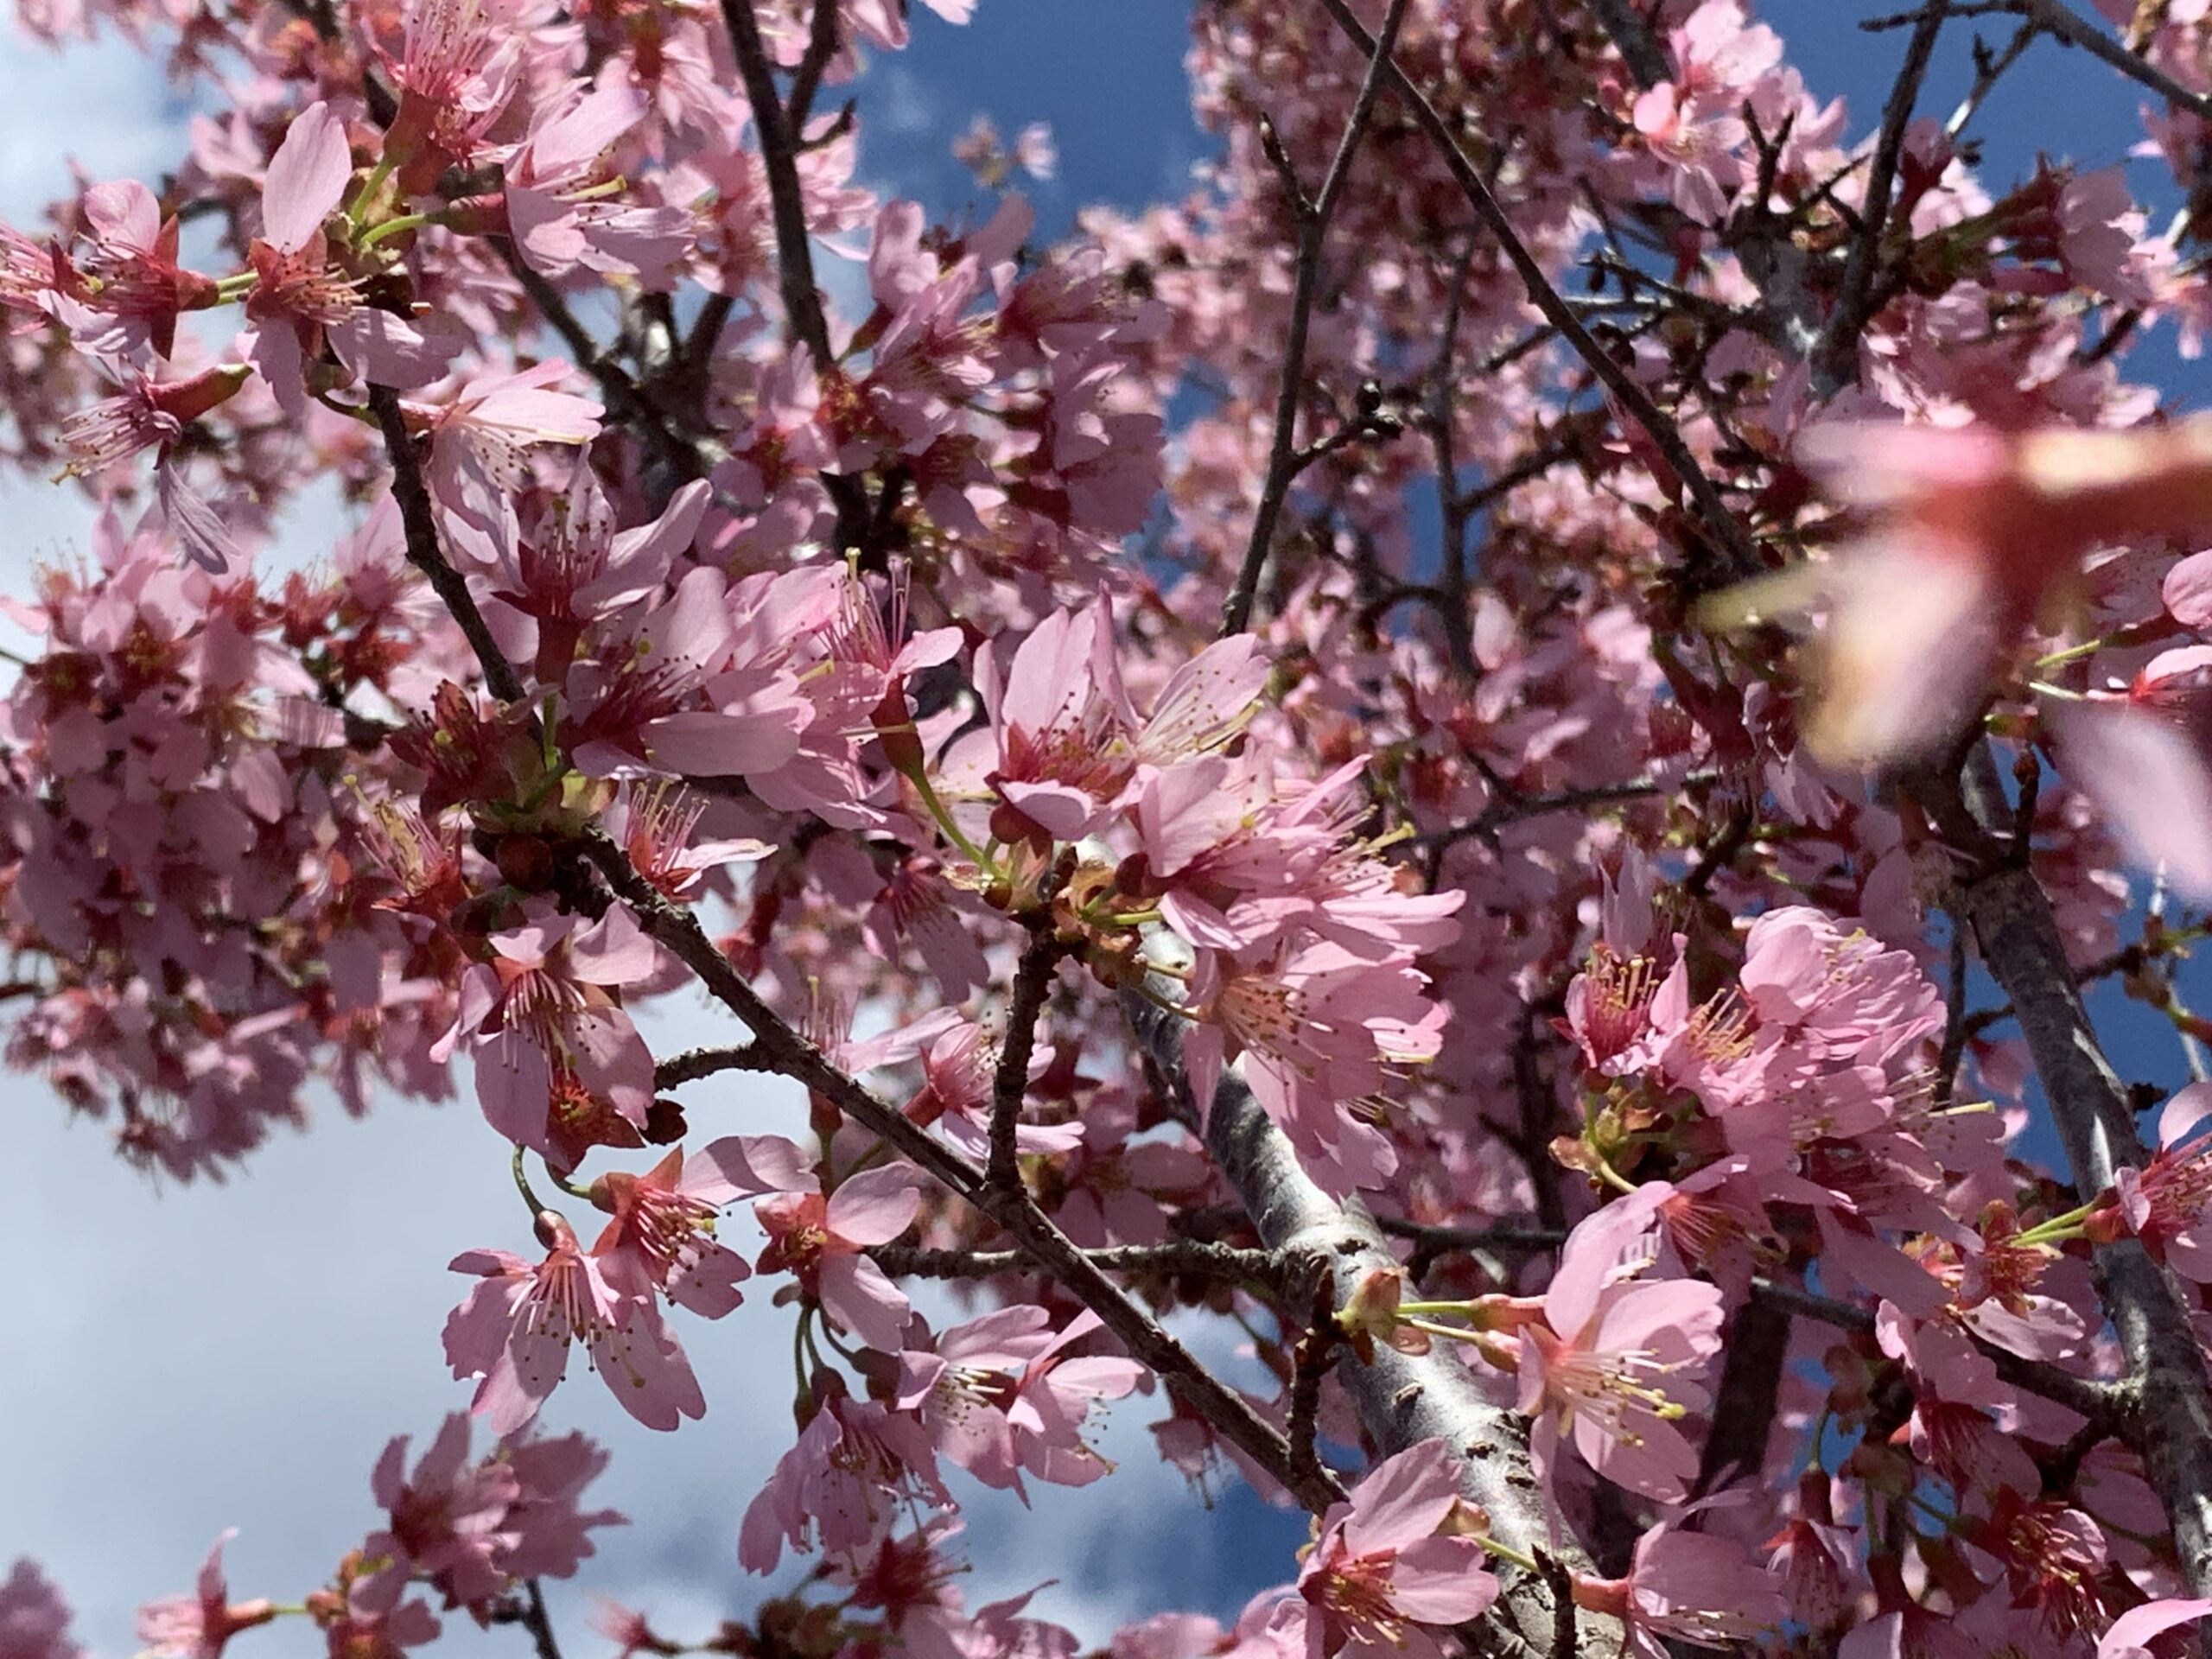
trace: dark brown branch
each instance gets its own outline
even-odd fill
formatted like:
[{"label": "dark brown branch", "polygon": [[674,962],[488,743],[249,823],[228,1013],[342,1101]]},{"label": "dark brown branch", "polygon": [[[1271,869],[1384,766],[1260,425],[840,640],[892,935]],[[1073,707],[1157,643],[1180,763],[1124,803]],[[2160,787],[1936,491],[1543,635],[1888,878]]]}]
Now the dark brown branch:
[{"label": "dark brown branch", "polygon": [[1318,196],[1308,201],[1277,143],[1271,143],[1299,227],[1292,298],[1268,466],[1240,569],[1224,606],[1219,632],[1223,638],[1242,632],[1249,624],[1260,579],[1272,546],[1276,524],[1298,467],[1294,433],[1304,385],[1306,338],[1327,231],[1379,93],[1382,70],[1407,9],[1408,0],[1390,0],[1378,41],[1369,45],[1370,63]]},{"label": "dark brown branch", "polygon": [[[2132,1383],[2081,1377],[2049,1363],[2028,1359],[1978,1338],[1970,1338],[1977,1350],[1990,1361],[2002,1380],[2095,1421],[2117,1425],[2129,1415],[2134,1400]],[[1875,1311],[1762,1277],[1752,1281],[1754,1298],[1789,1313],[1811,1318],[1843,1330],[1870,1336],[1877,1329]]]},{"label": "dark brown branch", "polygon": [[785,110],[785,127],[794,141],[801,138],[811,113],[813,102],[823,73],[840,45],[839,0],[815,0],[808,45],[795,73]]},{"label": "dark brown branch", "polygon": [[[826,372],[834,363],[826,315],[815,277],[804,194],[798,172],[796,137],[776,89],[773,67],[760,36],[752,0],[722,0],[722,10],[759,140],[770,198],[778,257],[779,288],[790,336],[809,348],[817,373]],[[837,508],[839,549],[864,546],[868,504],[860,479],[825,472],[821,480]]]},{"label": "dark brown branch", "polygon": [[[1986,965],[2012,1001],[2080,1194],[2088,1198],[2110,1187],[2116,1169],[2145,1161],[2128,1095],[2104,1056],[2074,981],[2049,900],[2032,872],[2014,863],[1968,884],[1962,902]],[[2140,1393],[2125,1436],[2168,1511],[2183,1576],[2196,1596],[2212,1595],[2212,1386],[2183,1294],[2138,1239],[2126,1236],[2095,1247],[2094,1263],[2101,1299],[2116,1330],[2130,1384]]]},{"label": "dark brown branch", "polygon": [[655,1067],[655,1088],[666,1090],[712,1075],[734,1071],[753,1072],[775,1070],[773,1061],[754,1043],[695,1048],[659,1061]]},{"label": "dark brown branch", "polygon": [[537,1579],[524,1580],[520,1590],[497,1605],[489,1616],[492,1623],[521,1624],[531,1635],[537,1659],[562,1659],[562,1655]]},{"label": "dark brown branch", "polygon": [[1633,0],[1586,0],[1586,8],[1600,26],[1641,88],[1647,89],[1675,78],[1669,54]]},{"label": "dark brown branch", "polygon": [[1473,820],[1413,836],[1413,844],[1427,847],[1449,846],[1463,840],[1478,837],[1511,823],[1555,812],[1584,810],[1592,807],[1624,804],[1646,799],[1678,789],[1719,780],[1718,772],[1697,772],[1675,780],[1637,779],[1538,795],[1522,795],[1507,791],[1496,791],[1492,802]]},{"label": "dark brown branch", "polygon": [[2082,48],[2183,110],[2212,123],[2212,97],[2193,91],[2063,3],[2063,0],[2014,0],[2010,7],[2057,39]]},{"label": "dark brown branch", "polygon": [[793,135],[775,85],[773,67],[760,31],[751,0],[722,0],[722,10],[760,148],[770,196],[778,254],[779,292],[791,335],[810,350],[818,372],[832,362],[826,319],[814,274],[803,192],[797,172]]},{"label": "dark brown branch", "polygon": [[[1083,1251],[1085,1259],[1103,1272],[1138,1274],[1199,1274],[1236,1281],[1280,1294],[1284,1276],[1281,1260],[1272,1252],[1196,1240],[1179,1240],[1160,1244],[1106,1247]],[[888,1245],[870,1252],[880,1266],[894,1276],[963,1280],[1042,1272],[1033,1255],[1022,1250],[933,1249]]]},{"label": "dark brown branch", "polygon": [[1016,969],[1005,1037],[994,1076],[987,1177],[993,1188],[1016,1194],[1023,1188],[1015,1153],[1020,1116],[1027,1095],[1038,1026],[1063,950],[1048,920],[1034,925]]},{"label": "dark brown branch", "polygon": [[581,849],[649,934],[692,970],[710,994],[753,1031],[753,1043],[773,1070],[800,1083],[1004,1229],[1034,1262],[1095,1313],[1133,1357],[1154,1370],[1174,1395],[1309,1508],[1319,1512],[1344,1495],[1333,1479],[1300,1479],[1291,1465],[1287,1441],[1240,1395],[1220,1382],[1030,1202],[1026,1194],[995,1189],[981,1170],[828,1060],[820,1050],[774,1011],[713,943],[691,910],[673,902],[639,875],[620,847],[594,828],[576,838]]},{"label": "dark brown branch", "polygon": [[1534,1253],[1556,1249],[1565,1242],[1565,1230],[1508,1224],[1485,1227],[1463,1227],[1420,1223],[1396,1217],[1379,1216],[1373,1217],[1376,1225],[1384,1235],[1409,1240],[1434,1255],[1451,1251],[1509,1250]]},{"label": "dark brown branch", "polygon": [[574,314],[565,298],[551,283],[526,263],[512,243],[496,242],[504,262],[543,317],[568,346],[577,367],[588,375],[600,388],[612,414],[640,434],[664,463],[672,467],[686,481],[707,476],[714,459],[698,442],[680,433],[677,423],[656,395],[605,352]]},{"label": "dark brown branch", "polygon": [[[2164,956],[2172,954],[2207,936],[2208,925],[2199,925],[2168,931],[2156,945],[2139,940],[2070,972],[2075,986],[2085,986],[2109,977],[2136,974]],[[1996,1007],[1972,1011],[1961,1019],[1961,1046],[1995,1026],[2017,1016],[2014,1003],[2008,1001]]]},{"label": "dark brown branch", "polygon": [[1294,1467],[1319,1473],[1318,1421],[1322,1386],[1344,1341],[1333,1321],[1334,1308],[1328,1285],[1318,1285],[1309,1326],[1294,1349],[1294,1367],[1286,1422]]},{"label": "dark brown branch", "polygon": [[440,546],[434,511],[396,392],[373,385],[369,390],[370,406],[385,441],[394,470],[393,492],[400,509],[409,562],[421,570],[472,646],[483,670],[487,689],[504,703],[518,702],[523,694],[519,679],[495,641],[462,576],[446,561]]},{"label": "dark brown branch", "polygon": [[[1510,219],[1440,112],[1388,57],[1381,58],[1393,86],[1438,150],[1459,187],[1519,276],[1530,299],[1631,419],[1642,429],[1684,487],[1731,573],[1739,578],[1758,575],[1766,569],[1742,526],[1671,420],[1628,372],[1590,334],[1513,227]],[[1374,53],[1375,40],[1343,0],[1319,0],[1332,19],[1364,51]]]},{"label": "dark brown branch", "polygon": [[1847,254],[1837,301],[1812,357],[1816,381],[1825,391],[1841,385],[1856,358],[1859,339],[1872,308],[1868,302],[1885,232],[1903,141],[1936,43],[1948,14],[1940,0],[1919,17],[1888,99],[1863,200],[1860,226]]}]

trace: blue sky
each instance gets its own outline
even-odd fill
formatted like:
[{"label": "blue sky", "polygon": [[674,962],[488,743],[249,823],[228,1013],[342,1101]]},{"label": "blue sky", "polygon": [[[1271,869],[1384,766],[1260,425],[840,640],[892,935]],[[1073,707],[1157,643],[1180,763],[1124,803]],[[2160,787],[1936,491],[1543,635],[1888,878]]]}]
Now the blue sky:
[{"label": "blue sky", "polygon": [[[0,1210],[0,1258],[13,1264],[8,1366],[0,1368],[0,1562],[23,1550],[45,1558],[80,1607],[80,1632],[108,1659],[130,1652],[134,1601],[181,1588],[217,1529],[237,1524],[233,1578],[241,1593],[298,1594],[368,1525],[367,1470],[387,1434],[427,1436],[464,1394],[444,1373],[436,1329],[461,1287],[444,1262],[461,1248],[524,1244],[500,1155],[471,1106],[389,1106],[359,1124],[329,1115],[312,1135],[279,1140],[232,1186],[148,1194],[91,1125],[66,1123],[58,1101],[19,1083],[10,1143],[12,1167],[33,1173]],[[912,49],[880,65],[866,90],[869,179],[954,216],[976,194],[948,143],[980,111],[1007,135],[1042,119],[1058,140],[1059,178],[1032,190],[1048,232],[1089,200],[1128,207],[1181,193],[1209,141],[1191,123],[1182,80],[1187,8],[1171,0],[982,0],[973,24],[953,29],[917,6]],[[636,1429],[581,1371],[556,1395],[548,1421],[597,1433],[616,1453],[598,1495],[639,1522],[606,1541],[583,1585],[650,1606],[673,1635],[699,1634],[720,1611],[760,1593],[734,1567],[735,1517],[787,1440],[788,1313],[752,1302],[726,1322],[685,1330],[711,1400],[708,1419],[670,1438]],[[1007,1501],[979,1503],[969,1516],[976,1601],[1057,1578],[1039,1605],[1096,1642],[1122,1616],[1174,1605],[1230,1615],[1251,1589],[1284,1576],[1304,1529],[1236,1491],[1210,1513],[1151,1455],[1144,1427],[1160,1408],[1141,1399],[1117,1408],[1105,1447],[1122,1469],[1088,1491],[1042,1493],[1033,1516]],[[108,48],[49,56],[16,43],[0,49],[0,214],[21,222],[66,184],[65,152],[98,177],[154,171],[181,120],[142,62]],[[2046,43],[2016,73],[1982,121],[1993,177],[2009,177],[2039,149],[2099,164],[2120,160],[2139,136],[2135,87]],[[1850,94],[1858,132],[1875,118],[1898,43],[1853,27],[1884,5],[1781,0],[1769,12],[1818,90]],[[31,560],[79,538],[86,518],[77,496],[34,481],[0,490],[2,582],[21,586]],[[2098,999],[2126,1074],[2178,1082],[2178,1056],[2155,1019],[2106,990]],[[793,1110],[789,1096],[746,1079],[718,1122],[756,1130]],[[671,1046],[726,1035],[704,1008],[677,1000],[660,1029]],[[2158,378],[2187,405],[2204,402],[2202,373],[2153,343]],[[1947,111],[1967,74],[1962,36],[1938,65],[1928,105]],[[598,1654],[577,1592],[554,1596],[572,1656]],[[327,516],[309,512],[289,526],[291,556],[309,556],[330,533]],[[461,1633],[461,1647],[512,1654],[512,1632]],[[1214,1332],[1212,1352],[1234,1371],[1240,1363]],[[296,1651],[297,1632],[260,1639]]]}]

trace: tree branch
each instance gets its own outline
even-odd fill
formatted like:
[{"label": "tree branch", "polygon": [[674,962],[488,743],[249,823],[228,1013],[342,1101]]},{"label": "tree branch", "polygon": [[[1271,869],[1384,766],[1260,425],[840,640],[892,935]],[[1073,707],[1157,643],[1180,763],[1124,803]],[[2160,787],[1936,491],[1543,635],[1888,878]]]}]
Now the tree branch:
[{"label": "tree branch", "polygon": [[2011,9],[2027,17],[2048,33],[2067,43],[2079,47],[2178,107],[2212,124],[2212,96],[2194,92],[2073,10],[2060,0],[2012,0]]},{"label": "tree branch", "polygon": [[776,1070],[773,1060],[755,1043],[719,1046],[705,1046],[687,1051],[658,1062],[655,1068],[655,1087],[663,1090],[724,1071],[739,1071],[753,1072]]},{"label": "tree branch", "polygon": [[645,881],[614,841],[594,827],[578,836],[576,844],[649,934],[694,971],[708,991],[747,1026],[768,1068],[798,1081],[1004,1229],[1038,1264],[1096,1313],[1134,1357],[1149,1366],[1175,1395],[1313,1510],[1320,1511],[1344,1495],[1333,1479],[1300,1479],[1292,1466],[1287,1441],[1241,1396],[1219,1381],[1030,1202],[1026,1194],[993,1188],[982,1172],[836,1065],[772,1008],[709,938],[695,914]]},{"label": "tree branch", "polygon": [[[1138,1274],[1201,1274],[1238,1281],[1280,1295],[1284,1278],[1281,1259],[1273,1252],[1196,1240],[1179,1240],[1160,1244],[1106,1247],[1083,1251],[1085,1259],[1103,1271]],[[1033,1256],[1023,1250],[929,1249],[887,1244],[870,1252],[880,1266],[892,1275],[944,1279],[976,1279],[1041,1271]]]},{"label": "tree branch", "polygon": [[1019,1119],[1027,1093],[1038,1024],[1063,950],[1048,919],[1034,924],[1016,969],[1005,1039],[994,1076],[987,1177],[994,1189],[1017,1194],[1023,1189],[1015,1152]]},{"label": "tree branch", "polygon": [[383,436],[394,469],[393,492],[400,509],[409,562],[421,570],[472,646],[483,670],[487,688],[504,703],[518,702],[524,696],[519,679],[495,641],[462,576],[447,562],[441,550],[432,505],[422,475],[412,435],[407,430],[397,394],[386,387],[370,386],[369,404]]},{"label": "tree branch", "polygon": [[[1976,1349],[1992,1363],[2000,1379],[2117,1429],[2130,1415],[2133,1396],[2133,1384],[2079,1376],[2051,1363],[2029,1359],[1976,1337],[1969,1337]],[[1752,1281],[1753,1297],[1775,1307],[1860,1334],[1872,1334],[1878,1326],[1874,1311],[1766,1278]]]},{"label": "tree branch", "polygon": [[[2103,1054],[2074,980],[2049,900],[2031,869],[2011,863],[1967,885],[1962,903],[1986,964],[2012,998],[2080,1194],[2089,1198],[2110,1186],[2117,1168],[2145,1162],[2127,1095]],[[2139,1390],[2139,1408],[2129,1415],[2124,1437],[2139,1455],[2171,1518],[2182,1573],[2196,1596],[2212,1595],[2212,1388],[2184,1297],[2137,1238],[2125,1236],[2095,1247],[2094,1261],[2102,1300],[2116,1330],[2131,1384]]]},{"label": "tree branch", "polygon": [[[1203,1116],[1192,1098],[1181,1054],[1185,1021],[1135,991],[1122,992],[1122,1008],[1144,1051],[1170,1085],[1173,1108],[1190,1124],[1203,1123],[1202,1138],[1218,1170],[1247,1210],[1264,1246],[1294,1272],[1304,1268],[1340,1309],[1363,1274],[1401,1269],[1376,1222],[1358,1205],[1341,1205],[1311,1180],[1285,1136],[1234,1069],[1225,1071]],[[1529,1460],[1525,1433],[1518,1415],[1486,1397],[1459,1357],[1440,1351],[1411,1357],[1378,1344],[1372,1363],[1339,1363],[1339,1376],[1369,1435],[1385,1453],[1441,1437],[1459,1462],[1463,1491],[1490,1516],[1495,1537],[1520,1551],[1548,1548],[1575,1570],[1590,1571],[1588,1556],[1570,1542],[1554,1548],[1552,1525]],[[1524,1574],[1511,1582],[1492,1613],[1521,1643],[1539,1653],[1551,1649],[1558,1614],[1542,1579]],[[1592,1659],[1609,1659],[1619,1650],[1619,1636],[1606,1621],[1585,1631],[1582,1650]]]},{"label": "tree branch", "polygon": [[1300,230],[1289,318],[1268,467],[1240,569],[1224,607],[1218,634],[1225,639],[1248,626],[1259,582],[1273,542],[1275,527],[1297,467],[1294,432],[1304,380],[1306,337],[1327,230],[1379,93],[1382,78],[1408,1],[1391,0],[1377,40],[1369,44],[1370,62],[1319,195],[1308,203],[1285,157],[1279,162]]},{"label": "tree branch", "polygon": [[1832,392],[1843,382],[1846,368],[1856,360],[1859,337],[1866,321],[1874,273],[1885,230],[1903,141],[1936,43],[1948,14],[1942,0],[1937,0],[1918,19],[1886,104],[1862,206],[1859,227],[1847,256],[1838,298],[1812,356],[1815,376],[1822,391]]},{"label": "tree branch", "polygon": [[[1380,58],[1392,85],[1434,145],[1470,204],[1519,275],[1531,301],[1578,353],[1592,372],[1643,431],[1682,484],[1732,575],[1740,578],[1762,574],[1767,567],[1670,417],[1659,409],[1644,390],[1590,334],[1515,230],[1502,207],[1436,108],[1387,56]],[[1376,41],[1343,0],[1319,0],[1332,19],[1363,50],[1374,53]]]}]

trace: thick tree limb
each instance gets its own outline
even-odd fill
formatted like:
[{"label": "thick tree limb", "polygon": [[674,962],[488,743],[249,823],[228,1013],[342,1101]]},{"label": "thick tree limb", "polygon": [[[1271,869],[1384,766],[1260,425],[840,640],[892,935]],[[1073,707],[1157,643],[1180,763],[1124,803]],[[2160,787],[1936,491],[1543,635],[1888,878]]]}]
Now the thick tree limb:
[{"label": "thick tree limb", "polygon": [[[2012,1001],[2081,1196],[2090,1198],[2110,1185],[2117,1168],[2146,1161],[2127,1095],[2102,1052],[2081,997],[2047,897],[2031,870],[2014,862],[1967,886],[1962,903],[1985,962]],[[2097,1246],[2094,1260],[2103,1303],[2114,1325],[2139,1403],[2124,1432],[2169,1513],[2182,1573],[2196,1596],[2212,1595],[2212,1386],[2185,1301],[2174,1282],[2133,1236]]]},{"label": "thick tree limb", "polygon": [[[1592,1570],[1587,1556],[1572,1543],[1554,1546],[1541,1492],[1529,1464],[1525,1434],[1518,1414],[1487,1399],[1463,1361],[1440,1348],[1419,1357],[1378,1346],[1372,1364],[1340,1358],[1338,1372],[1369,1434],[1386,1453],[1440,1437],[1461,1463],[1463,1491],[1490,1516],[1496,1537],[1526,1554],[1543,1548],[1573,1569]],[[1326,1281],[1333,1307],[1343,1307],[1357,1280],[1372,1270],[1400,1270],[1380,1229],[1362,1207],[1339,1205],[1310,1179],[1287,1140],[1239,1076],[1225,1071],[1204,1118],[1202,1138],[1218,1170],[1244,1205],[1267,1249]],[[1195,1126],[1199,1121],[1181,1058],[1185,1022],[1156,1002],[1125,991],[1122,1007],[1145,1052],[1172,1086],[1174,1108]],[[1527,1648],[1543,1654],[1553,1649],[1558,1614],[1542,1578],[1508,1572],[1509,1586],[1492,1614]],[[1589,1659],[1608,1659],[1618,1651],[1619,1637],[1609,1621],[1593,1621],[1583,1631],[1580,1650]]]}]

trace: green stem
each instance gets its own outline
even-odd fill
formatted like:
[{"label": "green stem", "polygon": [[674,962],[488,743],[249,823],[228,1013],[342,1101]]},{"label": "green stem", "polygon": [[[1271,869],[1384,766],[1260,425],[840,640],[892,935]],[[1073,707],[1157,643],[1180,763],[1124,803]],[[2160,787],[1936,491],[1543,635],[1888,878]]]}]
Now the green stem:
[{"label": "green stem", "polygon": [[1478,1534],[1474,1541],[1494,1557],[1510,1562],[1532,1573],[1540,1573],[1542,1570],[1532,1556],[1499,1541],[1487,1534]]},{"label": "green stem", "polygon": [[918,766],[905,775],[914,786],[925,806],[938,826],[958,849],[985,874],[995,878],[998,873],[989,858],[961,830],[928,777],[925,767]]},{"label": "green stem", "polygon": [[518,1145],[515,1147],[512,1161],[512,1170],[515,1185],[533,1217],[547,1211],[548,1207],[533,1190],[526,1173],[524,1163],[524,1148]]},{"label": "green stem", "polygon": [[427,224],[443,222],[441,213],[417,213],[398,216],[380,223],[370,230],[358,240],[357,246],[363,251],[390,237],[418,228]]}]

